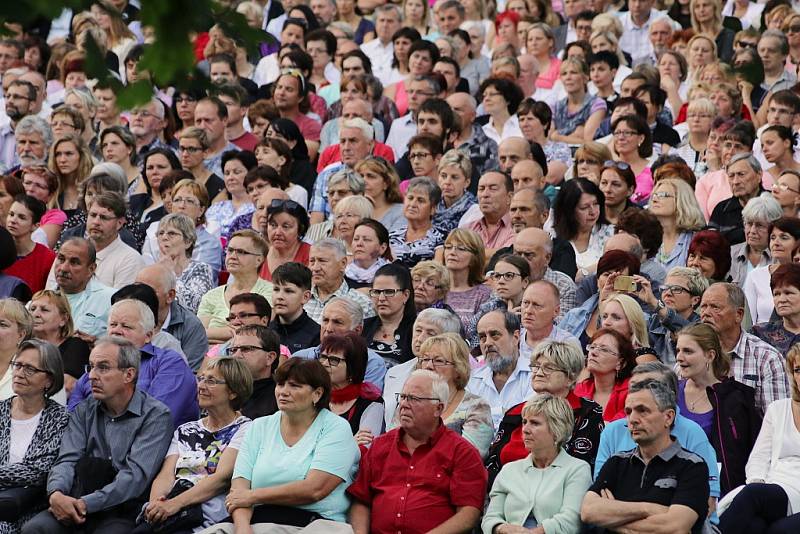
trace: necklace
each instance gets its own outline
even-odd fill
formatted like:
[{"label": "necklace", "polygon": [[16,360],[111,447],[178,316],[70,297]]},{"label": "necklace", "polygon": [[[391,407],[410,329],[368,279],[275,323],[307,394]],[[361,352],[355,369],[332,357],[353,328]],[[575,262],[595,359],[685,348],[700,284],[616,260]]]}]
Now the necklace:
[{"label": "necklace", "polygon": [[688,404],[691,411],[694,412],[696,405],[702,401],[707,399],[706,393],[703,389],[698,396],[697,395],[694,401],[690,400],[688,393],[686,389],[684,389],[684,397]]}]

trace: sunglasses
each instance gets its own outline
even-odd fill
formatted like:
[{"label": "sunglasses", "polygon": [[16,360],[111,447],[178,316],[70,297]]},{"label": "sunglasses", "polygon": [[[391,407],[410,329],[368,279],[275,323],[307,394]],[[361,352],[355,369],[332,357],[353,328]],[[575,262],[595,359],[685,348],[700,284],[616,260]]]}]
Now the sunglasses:
[{"label": "sunglasses", "polygon": [[298,203],[292,200],[273,199],[267,209],[267,214],[279,213],[284,211],[294,215],[301,212],[305,212],[305,209]]},{"label": "sunglasses", "polygon": [[622,161],[606,160],[603,165],[604,168],[613,168],[625,171],[630,169],[630,165]]}]

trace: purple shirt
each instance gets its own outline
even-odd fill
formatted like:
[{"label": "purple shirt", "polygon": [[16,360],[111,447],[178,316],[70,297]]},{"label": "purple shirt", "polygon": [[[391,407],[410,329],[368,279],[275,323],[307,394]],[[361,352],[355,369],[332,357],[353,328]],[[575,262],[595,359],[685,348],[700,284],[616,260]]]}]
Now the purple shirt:
[{"label": "purple shirt", "polygon": [[[169,408],[175,428],[186,422],[197,420],[199,413],[199,409],[196,391],[196,381],[191,370],[183,358],[175,351],[154,346],[148,342],[140,349],[141,359],[137,382],[137,387],[161,402]],[[68,411],[73,411],[78,404],[85,399],[91,397],[91,384],[85,372],[77,382],[68,401]]]},{"label": "purple shirt", "polygon": [[713,409],[704,413],[697,413],[690,411],[690,410],[686,403],[685,394],[685,389],[686,381],[680,379],[678,389],[677,403],[679,407],[681,415],[697,423],[704,431],[710,440],[711,438],[712,427],[714,418],[714,413]]}]

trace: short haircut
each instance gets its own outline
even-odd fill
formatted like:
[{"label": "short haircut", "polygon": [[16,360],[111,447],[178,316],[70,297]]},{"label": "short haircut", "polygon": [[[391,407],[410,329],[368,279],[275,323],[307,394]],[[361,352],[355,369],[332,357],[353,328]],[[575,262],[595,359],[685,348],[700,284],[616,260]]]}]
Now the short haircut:
[{"label": "short haircut", "polygon": [[565,399],[553,395],[549,393],[540,393],[532,396],[525,404],[522,410],[522,416],[528,418],[535,414],[541,414],[545,419],[550,431],[553,435],[557,451],[560,450],[573,434],[575,424],[573,411],[569,404]]},{"label": "short haircut", "polygon": [[68,238],[61,244],[62,249],[64,245],[71,243],[86,248],[87,254],[88,265],[96,264],[96,248],[94,244],[91,240],[78,236],[74,236]]},{"label": "short haircut", "polygon": [[416,369],[411,373],[406,381],[406,384],[412,377],[424,377],[431,380],[431,395],[437,403],[441,403],[446,406],[450,396],[449,387],[445,379],[435,372],[425,369]]},{"label": "short haircut", "polygon": [[597,264],[597,277],[605,273],[615,271],[621,271],[627,268],[629,275],[638,275],[640,271],[641,263],[639,259],[628,251],[618,250],[609,250],[602,255]]},{"label": "short haircut", "polygon": [[4,298],[0,300],[0,314],[16,324],[18,329],[23,333],[23,339],[31,338],[33,323],[32,317],[26,308],[21,302],[14,298]]},{"label": "short haircut", "polygon": [[752,222],[762,222],[768,225],[784,216],[783,211],[779,203],[771,196],[764,195],[755,197],[750,199],[742,210],[742,218],[745,223]]},{"label": "short haircut", "polygon": [[246,364],[240,359],[228,357],[212,358],[206,365],[205,370],[217,369],[222,376],[226,386],[230,390],[235,394],[235,397],[229,401],[232,409],[235,411],[239,410],[252,394],[253,390],[253,376]]},{"label": "short haircut", "polygon": [[620,63],[618,56],[614,53],[609,51],[601,51],[591,54],[588,58],[588,63],[589,67],[595,64],[604,63],[608,65],[611,70],[615,70],[619,69]]},{"label": "short haircut", "polygon": [[228,116],[227,106],[218,98],[215,96],[209,96],[198,101],[197,105],[200,105],[202,103],[209,103],[213,105],[216,109],[218,118],[222,120],[227,120]]},{"label": "short haircut", "polygon": [[505,330],[512,335],[515,332],[519,332],[521,327],[520,316],[514,313],[499,307],[498,309],[492,310],[485,313],[481,316],[478,322],[491,313],[499,313],[503,319]]},{"label": "short haircut", "polygon": [[256,293],[241,293],[231,298],[229,302],[229,310],[235,305],[242,304],[252,304],[257,314],[262,318],[266,317],[269,318],[272,314],[271,306],[264,296]]},{"label": "short haircut", "polygon": [[591,338],[592,343],[593,342],[606,334],[614,338],[617,344],[618,352],[618,356],[621,362],[621,367],[617,372],[615,378],[615,383],[621,383],[631,376],[632,371],[636,364],[636,355],[631,340],[621,334],[617,331],[609,328],[602,328],[597,330]]},{"label": "short haircut", "polygon": [[240,106],[247,106],[249,103],[249,95],[246,90],[239,83],[224,83],[214,88],[214,92],[215,96],[226,96],[232,99],[237,104]]},{"label": "short haircut", "polygon": [[624,232],[636,236],[639,240],[648,258],[654,257],[658,252],[661,246],[663,239],[663,230],[658,220],[651,212],[637,208],[626,208],[619,217],[616,227],[616,232]]},{"label": "short haircut", "polygon": [[122,306],[129,303],[135,307],[139,315],[141,328],[146,331],[152,333],[155,327],[155,318],[157,317],[158,301],[153,288],[143,283],[134,283],[120,289],[115,293],[111,297],[112,304],[111,309],[111,313]]},{"label": "short haircut", "polygon": [[362,176],[353,170],[346,167],[345,166],[331,175],[328,180],[328,189],[341,182],[346,182],[348,188],[354,195],[361,195],[364,193],[366,185]]},{"label": "short haircut", "polygon": [[545,340],[535,347],[531,355],[530,362],[532,364],[543,358],[551,362],[563,372],[572,386],[575,384],[580,374],[584,368],[584,363],[585,357],[581,349],[573,343],[551,340]]},{"label": "short haircut", "polygon": [[249,229],[238,230],[232,234],[228,242],[229,245],[233,238],[241,237],[248,238],[265,260],[269,248],[268,245],[262,236],[254,230],[247,228]]},{"label": "short haircut", "polygon": [[659,410],[663,412],[670,409],[676,411],[677,407],[676,400],[676,394],[671,388],[662,381],[649,378],[629,385],[629,393],[636,393],[642,391],[649,391],[652,395]]},{"label": "short haircut", "polygon": [[64,369],[61,354],[58,348],[49,342],[37,339],[30,339],[22,342],[17,349],[17,355],[26,350],[33,350],[38,353],[39,359],[37,366],[48,374],[51,379],[52,383],[44,392],[45,396],[49,398],[53,396],[63,388],[64,382]]},{"label": "short haircut", "polygon": [[305,264],[294,262],[287,262],[276,268],[272,273],[272,281],[274,285],[281,285],[292,284],[303,290],[310,290],[312,286],[310,269]]},{"label": "short haircut", "polygon": [[332,386],[329,373],[325,369],[315,358],[310,360],[298,357],[292,357],[287,360],[277,368],[274,378],[275,384],[282,385],[291,380],[299,384],[310,386],[314,390],[320,387],[323,391],[319,401],[314,404],[314,408],[318,411],[329,407]]},{"label": "short haircut", "polygon": [[[435,347],[441,347],[442,351],[453,359],[455,375],[454,382],[457,389],[464,389],[469,381],[471,376],[470,355],[470,350],[465,340],[457,333],[448,332],[433,336],[428,338],[421,344],[418,357]],[[419,362],[416,367],[419,368]]]},{"label": "short haircut", "polygon": [[[100,338],[95,342],[94,347],[106,344],[115,345],[118,349],[118,367],[122,369],[129,368],[133,368],[138,376],[140,366],[141,358],[140,350],[132,342],[125,338],[118,336],[112,336],[108,335]],[[135,381],[133,385],[135,388]]]},{"label": "short haircut", "polygon": [[458,316],[449,310],[436,308],[427,308],[421,311],[420,311],[415,322],[421,320],[429,321],[430,322],[437,326],[442,333],[449,332],[456,333],[460,333],[462,328],[461,322]]},{"label": "short haircut", "polygon": [[690,243],[688,251],[688,255],[701,255],[713,259],[715,264],[715,270],[712,275],[712,279],[717,280],[722,280],[726,277],[731,266],[731,261],[730,246],[726,238],[718,230],[702,230],[695,233]]},{"label": "short haircut", "polygon": [[700,297],[710,285],[708,281],[697,269],[688,267],[673,267],[667,272],[667,276],[679,276],[687,279],[687,288],[692,296]]},{"label": "short haircut", "polygon": [[437,284],[436,288],[439,292],[442,298],[449,292],[451,283],[449,270],[441,262],[430,260],[425,260],[418,263],[412,267],[411,272],[412,279],[418,277],[424,279],[432,278],[436,280]]},{"label": "short haircut", "polygon": [[443,154],[443,146],[440,139],[430,134],[423,133],[415,135],[409,140],[407,145],[410,153],[412,147],[419,146],[429,151],[434,158]]},{"label": "short haircut", "polygon": [[14,136],[17,137],[24,135],[35,133],[41,135],[45,147],[49,149],[53,142],[53,134],[51,128],[45,120],[36,115],[27,115],[18,121],[14,130]]},{"label": "short haircut", "polygon": [[500,93],[507,102],[507,108],[509,113],[513,115],[517,110],[524,97],[524,93],[517,83],[506,78],[496,77],[491,77],[484,80],[481,84],[479,90],[482,99],[483,94],[489,87],[493,88]]},{"label": "short haircut", "polygon": [[422,103],[417,114],[417,117],[422,112],[435,114],[440,117],[445,133],[453,130],[455,126],[455,115],[451,107],[447,102],[448,101],[439,98],[433,97]]},{"label": "short haircut", "polygon": [[353,328],[363,325],[363,311],[360,305],[350,298],[348,297],[334,297],[325,304],[323,311],[324,316],[324,310],[333,305],[339,305],[345,308],[347,314],[352,320],[351,324]]},{"label": "short haircut", "polygon": [[645,84],[635,90],[634,95],[637,98],[646,93],[649,97],[652,104],[658,109],[663,108],[667,96],[665,91],[659,87],[649,84]]},{"label": "short haircut", "polygon": [[309,32],[305,37],[306,47],[310,41],[321,41],[325,43],[326,51],[332,58],[335,54],[337,49],[337,38],[329,31],[323,28],[319,28]]},{"label": "short haircut", "polygon": [[352,383],[357,384],[364,382],[368,357],[367,345],[363,336],[351,331],[340,335],[336,334],[332,334],[325,337],[320,344],[320,350],[322,353],[341,352],[345,359],[347,367],[347,377]]},{"label": "short haircut", "polygon": [[47,210],[46,204],[40,200],[27,194],[24,194],[15,196],[13,201],[19,203],[31,212],[32,218],[31,216],[33,224],[38,224]]},{"label": "short haircut", "polygon": [[342,240],[332,237],[328,237],[319,240],[312,245],[312,249],[322,249],[334,252],[338,261],[348,256],[346,246]]},{"label": "short haircut", "polygon": [[436,182],[434,182],[431,178],[425,177],[417,177],[410,180],[406,191],[406,194],[411,191],[417,189],[423,190],[427,196],[432,206],[437,206],[441,199],[441,190]]},{"label": "short haircut", "polygon": [[109,210],[118,218],[124,217],[127,211],[127,207],[125,199],[122,194],[112,191],[104,191],[95,195],[92,200],[91,205],[87,207],[87,211],[93,204]]},{"label": "short haircut", "polygon": [[280,362],[280,348],[281,344],[279,335],[272,328],[259,324],[252,324],[239,327],[235,332],[235,335],[253,335],[258,337],[262,350],[269,352],[274,352],[276,356],[271,365],[271,373],[274,373]]},{"label": "short haircut", "polygon": [[191,258],[193,251],[197,241],[197,235],[195,223],[184,214],[175,212],[165,215],[158,223],[158,229],[170,226],[176,229],[181,234],[184,241],[189,245],[186,251],[186,256]]}]

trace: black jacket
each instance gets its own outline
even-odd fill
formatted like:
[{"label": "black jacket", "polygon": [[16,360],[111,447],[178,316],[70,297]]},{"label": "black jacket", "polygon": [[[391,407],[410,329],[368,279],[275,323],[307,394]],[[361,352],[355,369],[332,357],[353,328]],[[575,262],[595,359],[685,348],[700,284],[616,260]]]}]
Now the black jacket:
[{"label": "black jacket", "polygon": [[278,409],[275,394],[275,381],[271,378],[255,380],[253,383],[253,393],[244,404],[241,409],[242,414],[251,419],[262,417],[276,413]]},{"label": "black jacket", "polygon": [[741,485],[745,484],[745,466],[761,427],[762,419],[755,405],[755,389],[729,378],[707,388],[707,393],[714,410],[714,418],[711,435],[711,442],[717,454],[718,461],[721,463],[720,478],[721,496]]},{"label": "black jacket", "polygon": [[[409,317],[404,315],[403,319],[394,334],[400,338],[397,341],[400,351],[399,363],[403,363],[415,357],[414,356],[411,346],[413,327],[416,315]],[[375,334],[382,324],[378,315],[364,320],[363,335],[368,345],[372,342]]]},{"label": "black jacket", "polygon": [[276,318],[269,323],[269,327],[271,328],[279,335],[281,344],[285,345],[289,350],[293,354],[298,351],[306,348],[318,346],[320,342],[320,325],[310,318],[304,310],[301,316],[292,323],[283,324]]}]

